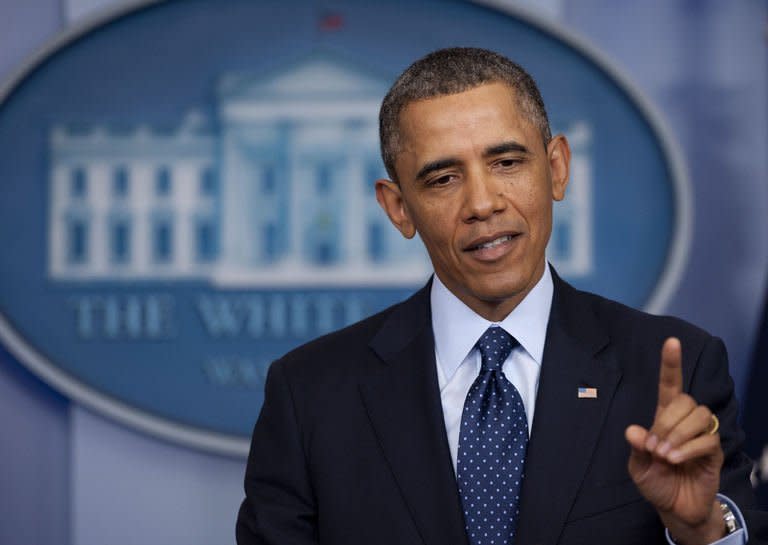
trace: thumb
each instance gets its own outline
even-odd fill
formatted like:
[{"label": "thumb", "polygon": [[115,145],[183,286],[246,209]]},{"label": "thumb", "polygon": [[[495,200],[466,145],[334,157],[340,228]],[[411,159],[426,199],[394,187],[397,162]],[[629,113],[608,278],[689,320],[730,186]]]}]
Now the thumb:
[{"label": "thumb", "polygon": [[645,444],[649,431],[638,425],[629,425],[625,431],[625,437],[631,448],[628,468],[630,475],[635,480],[641,475],[652,461],[652,455],[645,449]]}]

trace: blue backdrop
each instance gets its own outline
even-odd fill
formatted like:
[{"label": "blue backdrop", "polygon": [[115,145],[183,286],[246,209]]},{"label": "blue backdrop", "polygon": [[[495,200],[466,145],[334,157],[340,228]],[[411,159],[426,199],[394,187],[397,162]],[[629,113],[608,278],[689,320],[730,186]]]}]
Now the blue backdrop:
[{"label": "blue backdrop", "polygon": [[[306,58],[309,43],[335,54],[362,43],[346,62],[375,59],[373,77],[386,81],[418,53],[452,42],[458,32],[472,44],[509,43],[509,54],[532,66],[559,53],[556,40],[533,50],[514,51],[514,44],[548,37],[510,19],[495,30],[496,12],[453,2],[408,3],[408,18],[403,4],[380,3],[369,11],[352,2],[315,2],[306,10],[291,11],[288,3],[261,4],[233,2],[227,7],[243,11],[226,33],[217,34],[232,13],[203,11],[204,2],[189,2],[186,16],[167,19],[150,15],[177,10],[177,2],[146,11],[142,24],[113,25],[78,42],[27,81],[0,111],[0,236],[4,247],[0,279],[3,307],[46,355],[79,366],[71,286],[49,283],[45,218],[51,161],[50,128],[58,124],[110,125],[120,132],[122,122],[140,119],[159,129],[177,127],[191,108],[212,119],[220,65],[213,61],[222,50],[238,51],[226,72],[264,71]],[[754,1],[728,3],[576,1],[530,2],[536,16],[582,37],[628,76],[656,106],[681,149],[688,175],[691,207],[690,243],[678,283],[660,310],[695,322],[726,340],[739,393],[748,399],[746,420],[752,456],[761,457],[766,440],[764,423],[765,349],[755,349],[768,265],[768,182],[766,176],[766,80],[765,3]],[[196,452],[138,434],[87,412],[50,389],[4,350],[0,354],[0,424],[11,439],[0,444],[0,543],[102,543],[104,535],[116,536],[111,542],[230,543],[243,460]],[[94,6],[118,5],[108,2],[38,0],[19,4],[0,3],[0,72],[6,81],[47,38],[77,22]],[[591,108],[596,129],[613,122],[620,105],[607,108],[598,69],[589,92],[566,67],[556,75],[534,68],[559,128],[568,129],[572,112]],[[627,192],[616,196],[625,206],[616,208],[620,217],[643,210],[662,237],[657,248],[667,248],[674,212],[670,185],[660,184],[658,193],[639,193],[652,201],[640,206]],[[638,280],[634,293],[612,286],[610,279],[583,280],[587,287],[643,307],[661,271],[652,269],[648,280]],[[629,188],[664,179],[664,171],[646,171],[621,154],[620,166],[640,176]],[[462,10],[485,11],[486,31],[482,36],[463,27]],[[625,238],[603,228],[595,230],[631,256],[649,256]],[[89,349],[98,357],[119,360],[129,345],[124,340]],[[234,409],[221,420],[241,433],[256,415]],[[619,143],[599,141],[604,132],[593,129],[592,153],[615,157]],[[155,286],[154,293],[195,292],[202,287],[194,278],[180,286]],[[418,22],[449,18],[453,32],[429,32]],[[195,63],[183,62],[170,74],[164,64],[188,55],[190,44],[196,44]],[[104,283],[78,286],[75,295],[104,294]],[[612,175],[598,173],[602,199],[610,196]],[[158,382],[161,406],[180,393]],[[228,394],[253,402],[255,383]],[[109,293],[140,293],[140,284],[109,288]],[[259,14],[268,11],[277,24],[260,27]],[[146,345],[145,350],[162,351],[162,342]],[[568,51],[576,73],[581,59]],[[99,67],[94,73],[82,70],[86,64]],[[192,329],[189,338],[199,338],[203,331]],[[616,267],[633,267],[629,258]]]}]

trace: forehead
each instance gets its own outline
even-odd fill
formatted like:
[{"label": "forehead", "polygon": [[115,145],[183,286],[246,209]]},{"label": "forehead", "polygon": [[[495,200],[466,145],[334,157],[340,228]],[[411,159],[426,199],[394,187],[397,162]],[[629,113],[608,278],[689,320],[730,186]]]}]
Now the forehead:
[{"label": "forehead", "polygon": [[537,132],[530,118],[522,110],[514,90],[506,83],[489,83],[459,93],[411,102],[404,107],[400,115],[399,123],[401,142],[401,150],[415,150],[430,147],[458,139],[508,139],[525,140]]}]

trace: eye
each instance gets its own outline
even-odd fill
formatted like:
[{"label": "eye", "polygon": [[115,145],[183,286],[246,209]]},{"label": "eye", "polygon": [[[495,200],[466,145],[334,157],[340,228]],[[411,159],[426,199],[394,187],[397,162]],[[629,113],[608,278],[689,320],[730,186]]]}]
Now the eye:
[{"label": "eye", "polygon": [[522,162],[520,158],[514,158],[509,157],[505,158],[502,158],[496,161],[496,165],[502,168],[510,168],[515,166]]},{"label": "eye", "polygon": [[447,173],[428,179],[425,183],[425,185],[434,187],[435,186],[443,186],[448,184],[452,182],[456,179],[456,174]]}]

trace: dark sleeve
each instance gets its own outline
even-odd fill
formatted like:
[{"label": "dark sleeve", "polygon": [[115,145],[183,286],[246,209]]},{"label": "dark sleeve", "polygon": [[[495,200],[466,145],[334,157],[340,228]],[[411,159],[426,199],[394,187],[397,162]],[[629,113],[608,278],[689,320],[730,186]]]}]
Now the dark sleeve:
[{"label": "dark sleeve", "polygon": [[743,451],[744,435],[737,421],[738,407],[734,392],[734,385],[728,371],[728,361],[725,347],[720,339],[712,337],[705,345],[699,357],[691,379],[690,393],[696,401],[709,407],[719,417],[721,442],[725,457],[721,473],[720,492],[735,502],[745,517],[751,545],[768,544],[768,513],[757,510],[755,506],[755,498],[750,479],[753,464]]},{"label": "dark sleeve", "polygon": [[272,364],[266,380],[264,402],[254,430],[245,475],[245,498],[240,508],[236,525],[236,536],[238,545],[304,545],[317,544],[316,507],[291,390],[283,367],[279,361]]}]

